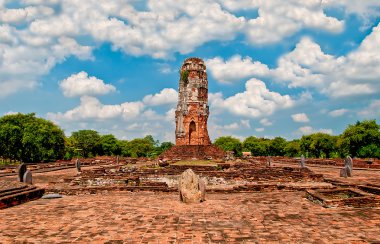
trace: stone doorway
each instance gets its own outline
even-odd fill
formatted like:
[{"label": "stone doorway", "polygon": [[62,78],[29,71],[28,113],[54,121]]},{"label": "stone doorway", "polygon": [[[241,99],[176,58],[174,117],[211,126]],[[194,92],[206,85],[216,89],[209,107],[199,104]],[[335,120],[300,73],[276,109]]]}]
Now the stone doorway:
[{"label": "stone doorway", "polygon": [[195,143],[191,143],[194,142],[195,139],[196,141],[196,123],[193,121],[192,120],[189,126],[189,145],[193,145]]}]

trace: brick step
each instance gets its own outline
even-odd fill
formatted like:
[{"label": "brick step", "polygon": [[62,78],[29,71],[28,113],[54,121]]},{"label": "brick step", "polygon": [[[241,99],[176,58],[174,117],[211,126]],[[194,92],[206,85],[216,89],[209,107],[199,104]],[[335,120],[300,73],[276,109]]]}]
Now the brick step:
[{"label": "brick step", "polygon": [[52,193],[57,193],[65,195],[91,194],[97,194],[102,192],[115,191],[143,191],[164,192],[174,192],[178,191],[177,188],[170,187],[164,186],[92,186],[94,187],[78,188],[54,189],[55,188],[47,189],[47,192]]},{"label": "brick step", "polygon": [[0,209],[3,209],[9,207],[15,206],[20,204],[23,203],[41,198],[45,191],[46,190],[38,188],[32,187],[32,190],[28,187],[26,191],[23,191],[9,195],[4,196],[0,198]]},{"label": "brick step", "polygon": [[0,198],[5,196],[10,195],[16,194],[20,192],[23,192],[27,190],[37,188],[35,187],[29,187],[25,185],[26,186],[10,189],[0,191]]}]

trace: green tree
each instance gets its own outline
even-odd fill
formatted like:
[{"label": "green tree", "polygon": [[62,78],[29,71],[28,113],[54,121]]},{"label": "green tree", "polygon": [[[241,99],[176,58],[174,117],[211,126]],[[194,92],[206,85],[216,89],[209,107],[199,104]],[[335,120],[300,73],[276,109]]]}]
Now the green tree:
[{"label": "green tree", "polygon": [[241,156],[242,154],[242,144],[239,139],[231,137],[232,136],[227,136],[223,137],[220,137],[215,140],[214,145],[215,145],[221,148],[222,150],[227,151],[233,151],[236,156]]},{"label": "green tree", "polygon": [[65,148],[64,145],[64,139],[65,137],[63,131],[56,125],[51,122],[44,119],[35,117],[35,113],[27,114],[23,114],[19,113],[14,115],[7,115],[0,118],[0,151],[3,157],[14,160],[21,160],[25,162],[34,162],[54,160],[63,158]]},{"label": "green tree", "polygon": [[111,134],[107,134],[109,135],[103,135],[100,137],[101,153],[103,155],[111,156],[112,155],[119,155],[121,152],[119,142],[115,136]]},{"label": "green tree", "polygon": [[325,158],[323,157],[329,158],[336,150],[337,137],[324,133],[315,133],[310,135],[302,136],[302,137],[300,141],[301,151],[309,157],[320,157]]},{"label": "green tree", "polygon": [[269,145],[269,149],[268,147],[269,153],[269,155],[274,156],[282,156],[285,154],[285,150],[286,142],[287,142],[284,138],[280,137],[275,137],[274,139],[270,140]]},{"label": "green tree", "polygon": [[265,138],[259,138],[252,136],[250,136],[245,139],[243,143],[243,150],[245,151],[249,151],[251,152],[253,156],[265,156],[269,155],[269,150],[270,140]]},{"label": "green tree", "polygon": [[128,143],[128,156],[135,157],[145,157],[150,156],[150,153],[152,153],[154,149],[154,145],[152,141],[149,137],[144,137],[146,138],[138,138],[134,139],[129,142]]},{"label": "green tree", "polygon": [[120,142],[119,140],[120,151],[120,155],[124,157],[130,157],[131,155],[129,149],[129,141],[127,140],[121,140]]},{"label": "green tree", "polygon": [[159,144],[159,140],[155,140],[152,135],[148,135],[143,138],[143,139],[147,141],[153,145],[154,146],[158,146]]},{"label": "green tree", "polygon": [[171,142],[162,142],[160,146],[158,147],[156,147],[156,154],[157,156],[164,152],[165,151],[169,149],[173,146],[175,145]]},{"label": "green tree", "polygon": [[75,150],[80,150],[83,157],[91,157],[95,156],[100,153],[101,144],[100,142],[101,138],[97,131],[91,130],[78,130],[80,131],[73,132],[70,138],[72,140]]},{"label": "green tree", "polygon": [[359,157],[375,157],[380,158],[380,130],[379,132],[380,126],[376,122],[376,120],[365,120],[363,121],[357,121],[356,124],[348,126],[339,138],[338,143],[339,150],[342,157],[348,155]]},{"label": "green tree", "polygon": [[292,157],[296,157],[301,155],[300,140],[296,139],[288,142],[287,143],[284,149],[285,156]]},{"label": "green tree", "polygon": [[64,140],[65,148],[64,159],[67,160],[71,160],[73,157],[81,155],[79,153],[75,151],[74,143],[73,139],[69,137],[65,137],[65,142]]}]

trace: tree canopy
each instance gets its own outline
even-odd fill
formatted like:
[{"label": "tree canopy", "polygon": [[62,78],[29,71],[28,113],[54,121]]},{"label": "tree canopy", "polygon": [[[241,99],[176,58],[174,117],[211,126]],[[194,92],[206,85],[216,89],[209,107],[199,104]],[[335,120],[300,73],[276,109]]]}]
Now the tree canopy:
[{"label": "tree canopy", "polygon": [[[28,162],[52,161],[60,159],[70,159],[75,156],[90,157],[101,155],[117,155],[129,157],[156,157],[174,145],[172,142],[160,142],[151,135],[140,138],[136,138],[129,140],[119,140],[113,134],[100,135],[96,130],[81,130],[73,132],[70,137],[65,137],[63,130],[50,121],[37,117],[33,114],[19,114],[0,116],[0,158]],[[241,156],[242,151],[249,151],[255,156],[284,156],[297,157],[303,154],[308,157],[318,157],[322,158],[351,156],[365,158],[380,158],[380,127],[375,120],[364,120],[348,126],[341,135],[335,136],[324,133],[316,133],[303,136],[299,139],[288,141],[282,137],[268,138],[260,138],[253,136],[249,136],[242,142],[237,138],[226,136],[215,139],[214,144],[226,151],[233,151],[237,156]]]},{"label": "tree canopy", "polygon": [[91,157],[96,156],[101,149],[101,138],[97,131],[91,130],[78,130],[80,131],[73,132],[70,138],[75,151],[80,151],[80,155],[84,157]]},{"label": "tree canopy", "polygon": [[23,114],[19,113],[14,115],[7,115],[0,118],[0,156],[13,160],[21,160],[25,162],[34,162],[54,160],[60,159],[63,157],[65,148],[65,137],[63,131],[57,126],[51,122],[41,118],[37,118],[34,113],[28,114]]},{"label": "tree canopy", "polygon": [[358,121],[353,125],[349,125],[345,130],[340,137],[338,141],[338,145],[341,150],[341,155],[347,154],[352,156],[361,157],[373,157],[380,158],[380,127],[375,120],[365,120],[363,121]]},{"label": "tree canopy", "polygon": [[219,147],[225,151],[233,151],[236,156],[241,156],[242,154],[242,145],[239,139],[230,136],[227,136],[223,137],[219,137],[219,138],[215,140],[214,144]]}]

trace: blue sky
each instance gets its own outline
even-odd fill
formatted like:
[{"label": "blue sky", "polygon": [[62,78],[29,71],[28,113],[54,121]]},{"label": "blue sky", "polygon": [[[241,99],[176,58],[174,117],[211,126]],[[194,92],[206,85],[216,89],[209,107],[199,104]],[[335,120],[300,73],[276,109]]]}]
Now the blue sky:
[{"label": "blue sky", "polygon": [[65,130],[66,136],[79,129],[94,129],[103,134],[111,133],[122,139],[130,139],[151,134],[161,141],[174,140],[174,111],[177,101],[178,71],[184,59],[195,56],[205,60],[209,79],[209,101],[210,107],[209,132],[212,139],[229,134],[242,139],[248,136],[269,137],[281,136],[290,139],[319,131],[332,134],[340,134],[348,124],[365,119],[380,119],[380,0],[311,0],[307,1],[285,0],[234,0],[203,1],[197,0],[178,1],[170,0],[151,1],[91,0],[86,1],[64,0],[24,0],[16,1],[0,0],[0,115],[19,112],[26,113],[35,112],[38,116],[52,120]]}]

